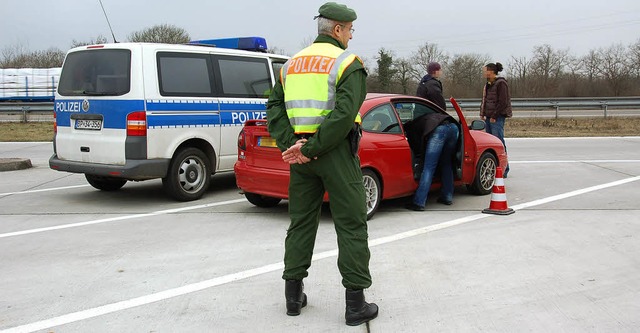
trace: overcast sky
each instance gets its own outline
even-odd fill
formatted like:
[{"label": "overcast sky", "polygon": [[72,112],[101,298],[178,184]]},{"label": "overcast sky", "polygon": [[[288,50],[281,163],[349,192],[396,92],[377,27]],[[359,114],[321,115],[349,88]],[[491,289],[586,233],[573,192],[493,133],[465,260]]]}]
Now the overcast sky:
[{"label": "overcast sky", "polygon": [[[356,10],[358,18],[354,23],[355,32],[350,45],[351,50],[372,62],[380,46],[393,51],[397,58],[408,56],[426,42],[435,43],[448,54],[476,53],[490,56],[491,60],[507,63],[512,56],[530,56],[534,46],[548,44],[557,49],[569,49],[571,54],[580,56],[595,48],[610,46],[615,43],[630,44],[640,39],[640,0],[495,0],[491,1],[471,0],[420,1],[412,0],[346,0],[341,2]],[[238,36],[264,36],[270,47],[278,47],[292,54],[301,48],[303,42],[316,36],[316,24],[313,18],[323,1],[311,0],[147,0],[102,0],[117,39],[124,42],[130,33],[161,23],[173,24],[186,30],[194,40]],[[31,51],[56,47],[66,51],[73,40],[87,41],[101,35],[112,38],[98,0],[1,0],[0,50],[21,45]]]}]

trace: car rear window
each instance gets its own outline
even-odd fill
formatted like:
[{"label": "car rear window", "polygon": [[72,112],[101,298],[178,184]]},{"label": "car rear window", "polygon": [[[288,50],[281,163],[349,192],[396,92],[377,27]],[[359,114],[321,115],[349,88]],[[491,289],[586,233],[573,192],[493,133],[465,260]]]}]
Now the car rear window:
[{"label": "car rear window", "polygon": [[58,90],[59,94],[65,96],[113,96],[124,95],[130,91],[130,77],[131,55],[130,50],[116,49],[93,49],[69,53],[66,57],[61,74]]}]

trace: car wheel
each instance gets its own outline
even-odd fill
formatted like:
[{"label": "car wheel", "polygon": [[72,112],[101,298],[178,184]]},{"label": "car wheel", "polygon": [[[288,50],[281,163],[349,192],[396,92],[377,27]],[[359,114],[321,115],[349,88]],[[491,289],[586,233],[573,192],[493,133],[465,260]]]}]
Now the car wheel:
[{"label": "car wheel", "polygon": [[367,169],[362,169],[363,178],[363,182],[365,190],[365,194],[367,211],[367,220],[371,219],[377,210],[382,199],[382,190],[379,179],[375,172],[371,170]]},{"label": "car wheel", "polygon": [[256,206],[264,208],[268,208],[273,207],[279,204],[282,199],[273,197],[263,196],[255,193],[251,193],[245,192],[245,196],[248,201],[252,204]]},{"label": "car wheel", "polygon": [[97,189],[105,191],[114,191],[119,189],[124,186],[127,181],[126,179],[104,176],[93,175],[89,174],[85,174],[85,178],[90,185]]},{"label": "car wheel", "polygon": [[162,179],[164,189],[168,195],[177,200],[182,201],[189,201],[201,198],[209,186],[211,175],[209,158],[200,150],[195,148],[186,148],[179,151],[172,159],[166,177]]},{"label": "car wheel", "polygon": [[497,160],[494,155],[488,152],[484,152],[481,156],[478,162],[476,169],[476,173],[475,178],[472,184],[467,186],[470,191],[474,194],[481,195],[485,195],[491,193],[495,177],[497,162]]}]

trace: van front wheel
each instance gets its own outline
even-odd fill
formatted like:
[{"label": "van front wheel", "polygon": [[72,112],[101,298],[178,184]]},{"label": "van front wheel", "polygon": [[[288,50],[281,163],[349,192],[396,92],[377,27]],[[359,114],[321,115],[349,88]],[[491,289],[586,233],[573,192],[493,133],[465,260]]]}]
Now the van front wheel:
[{"label": "van front wheel", "polygon": [[176,153],[172,159],[166,177],[162,179],[164,189],[167,194],[173,198],[180,201],[191,201],[201,198],[209,186],[211,177],[210,162],[207,156],[201,150],[194,148],[184,148]]},{"label": "van front wheel", "polygon": [[124,186],[127,181],[126,179],[105,176],[101,176],[89,174],[85,174],[85,178],[90,185],[97,189],[105,191],[114,191],[119,189]]}]

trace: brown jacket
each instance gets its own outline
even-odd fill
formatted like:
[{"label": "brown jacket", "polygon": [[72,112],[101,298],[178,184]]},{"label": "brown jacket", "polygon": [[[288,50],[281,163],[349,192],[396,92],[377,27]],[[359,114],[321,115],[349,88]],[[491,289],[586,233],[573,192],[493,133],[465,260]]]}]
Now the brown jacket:
[{"label": "brown jacket", "polygon": [[483,98],[481,106],[480,115],[489,118],[497,118],[498,116],[511,117],[512,115],[511,98],[506,79],[499,77],[492,83],[487,82],[483,91]]}]

